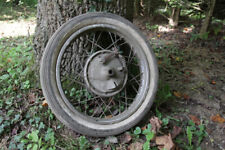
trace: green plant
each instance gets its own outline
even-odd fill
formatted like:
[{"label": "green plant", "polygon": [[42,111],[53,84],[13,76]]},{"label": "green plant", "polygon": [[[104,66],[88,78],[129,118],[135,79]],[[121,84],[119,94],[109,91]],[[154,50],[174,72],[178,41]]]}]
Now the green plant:
[{"label": "green plant", "polygon": [[199,39],[206,40],[208,39],[209,32],[205,32],[204,34],[200,34],[196,33],[198,34],[192,33],[191,36],[190,41],[193,42],[191,41],[195,41]]},{"label": "green plant", "polygon": [[147,126],[147,128],[142,131],[140,127],[136,127],[134,131],[133,132],[136,138],[139,138],[140,135],[144,135],[146,139],[145,143],[143,145],[143,150],[148,150],[152,149],[150,147],[150,142],[153,138],[155,134],[151,129],[152,128],[150,122]]},{"label": "green plant", "polygon": [[89,148],[90,147],[90,143],[89,142],[85,137],[86,136],[81,136],[80,138],[79,136],[78,143],[79,141],[79,146],[80,150],[85,150]]},{"label": "green plant", "polygon": [[46,150],[46,149],[50,150],[54,150],[56,149],[55,147],[56,139],[55,141],[54,131],[50,128],[49,127],[45,135],[44,140],[42,140],[44,139],[37,134],[39,134],[39,130],[34,130],[26,136],[27,137],[21,140],[21,142],[25,145],[23,146],[27,148],[25,149],[40,150],[38,149],[42,150]]},{"label": "green plant", "polygon": [[136,127],[133,133],[134,133],[135,137],[138,138],[139,138],[139,136],[141,133],[142,132],[140,127]]},{"label": "green plant", "polygon": [[154,30],[158,29],[159,26],[157,25],[151,25],[148,23],[146,23],[146,29],[150,30]]},{"label": "green plant", "polygon": [[143,146],[143,150],[150,150],[150,142],[153,138],[155,134],[156,133],[152,132],[151,127],[152,129],[151,124],[148,124],[146,129],[142,131],[142,134],[144,134],[146,138],[146,141]]},{"label": "green plant", "polygon": [[[203,124],[201,124],[198,126],[196,126],[194,122],[190,120],[187,127],[186,128],[186,132],[188,143],[188,145],[186,145],[186,149],[192,150],[195,149],[201,149],[200,145],[203,139],[207,134],[206,133],[205,128]],[[193,142],[193,141],[198,141],[194,143]]]},{"label": "green plant", "polygon": [[159,83],[159,87],[156,97],[155,103],[158,108],[161,104],[162,104],[166,102],[172,98],[173,96],[169,85],[164,83],[161,81]]}]

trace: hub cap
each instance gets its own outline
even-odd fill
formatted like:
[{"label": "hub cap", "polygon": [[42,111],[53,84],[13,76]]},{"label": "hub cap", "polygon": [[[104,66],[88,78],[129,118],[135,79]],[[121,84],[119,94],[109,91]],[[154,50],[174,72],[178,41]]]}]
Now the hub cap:
[{"label": "hub cap", "polygon": [[117,52],[115,51],[103,50],[95,53],[91,55],[87,61],[85,66],[84,69],[84,76],[85,82],[89,90],[95,94],[101,96],[108,97],[113,96],[120,92],[124,87],[127,81],[127,70],[125,62],[125,59]]}]

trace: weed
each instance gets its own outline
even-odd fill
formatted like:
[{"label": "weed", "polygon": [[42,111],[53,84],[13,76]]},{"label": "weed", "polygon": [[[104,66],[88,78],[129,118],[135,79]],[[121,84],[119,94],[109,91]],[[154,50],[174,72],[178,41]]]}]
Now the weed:
[{"label": "weed", "polygon": [[79,142],[79,146],[80,150],[85,150],[89,148],[90,146],[89,141],[84,137],[86,136],[81,136],[81,138],[80,136],[78,140]]},{"label": "weed", "polygon": [[188,150],[192,150],[196,149],[200,150],[201,149],[200,145],[204,137],[206,137],[207,133],[206,135],[205,126],[202,124],[201,124],[197,126],[194,122],[190,120],[188,123],[188,124],[185,130],[185,134],[186,136],[187,142],[186,142],[179,138],[176,139],[176,142],[181,144],[185,146],[183,148]]},{"label": "weed", "polygon": [[166,102],[172,98],[173,96],[169,85],[160,81],[159,84],[159,88],[156,96],[156,100],[154,101],[156,105],[156,107],[158,107],[162,104]]},{"label": "weed", "polygon": [[150,141],[154,138],[155,134],[151,129],[152,128],[150,122],[147,126],[147,128],[142,131],[140,127],[136,127],[133,133],[134,133],[135,137],[138,138],[139,138],[139,137],[141,134],[145,136],[146,140],[144,144],[143,145],[143,150],[150,150]]},{"label": "weed", "polygon": [[152,129],[151,124],[148,124],[146,129],[144,130],[143,130],[142,134],[144,134],[146,138],[146,141],[143,146],[143,150],[150,150],[150,142],[153,138],[155,134],[155,133],[151,131],[151,127]]},{"label": "weed", "polygon": [[34,130],[26,136],[27,137],[21,140],[21,141],[24,145],[25,148],[26,146],[26,149],[39,150],[37,149],[44,150],[48,149],[51,150],[55,150],[55,143],[56,143],[53,130],[50,128],[48,128],[47,132],[46,132],[44,140],[43,139],[43,138],[39,136],[39,130]]},{"label": "weed", "polygon": [[200,34],[196,33],[198,34],[192,33],[190,39],[191,42],[195,41],[199,39],[203,40],[207,40],[208,38],[209,32],[205,32],[204,34]]},{"label": "weed", "polygon": [[150,30],[154,30],[158,29],[159,26],[157,25],[152,25],[152,26],[148,23],[146,23],[146,29]]}]

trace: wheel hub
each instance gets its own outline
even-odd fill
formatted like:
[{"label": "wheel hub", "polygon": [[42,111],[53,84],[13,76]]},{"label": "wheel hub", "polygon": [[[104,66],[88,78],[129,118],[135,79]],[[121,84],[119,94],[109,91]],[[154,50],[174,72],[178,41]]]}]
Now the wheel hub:
[{"label": "wheel hub", "polygon": [[116,52],[111,51],[107,50],[103,50],[95,53],[90,56],[87,61],[84,70],[84,74],[85,82],[89,90],[90,90],[94,93],[100,96],[108,97],[113,96],[120,92],[124,87],[127,81],[127,70],[124,57],[119,54]]}]

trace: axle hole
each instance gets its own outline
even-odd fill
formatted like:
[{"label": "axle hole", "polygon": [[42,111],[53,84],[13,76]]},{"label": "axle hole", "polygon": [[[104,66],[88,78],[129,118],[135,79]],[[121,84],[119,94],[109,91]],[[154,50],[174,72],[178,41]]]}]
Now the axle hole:
[{"label": "axle hole", "polygon": [[111,69],[107,72],[111,75],[113,74],[113,71]]}]

